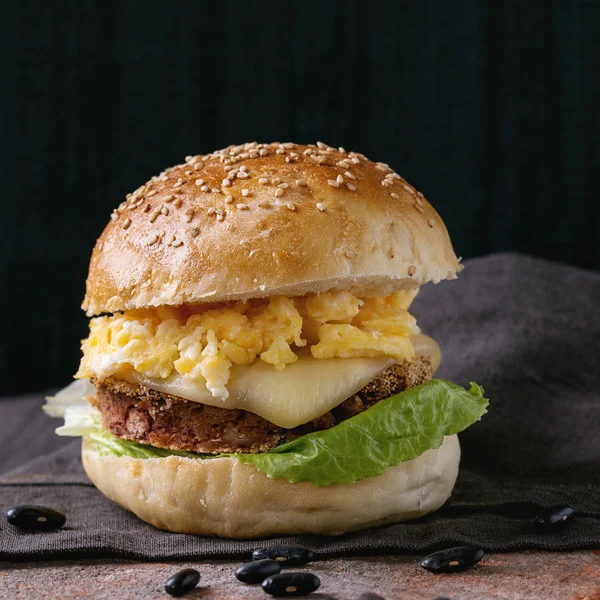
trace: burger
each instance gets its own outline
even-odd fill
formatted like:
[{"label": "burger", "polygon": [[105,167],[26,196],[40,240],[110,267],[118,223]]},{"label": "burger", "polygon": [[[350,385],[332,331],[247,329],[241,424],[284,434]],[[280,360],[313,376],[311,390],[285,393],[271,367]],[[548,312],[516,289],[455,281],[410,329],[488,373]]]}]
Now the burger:
[{"label": "burger", "polygon": [[188,156],[183,164],[167,169],[137,189],[116,209],[93,249],[83,307],[91,320],[75,382],[47,401],[46,412],[66,419],[57,434],[82,437],[82,462],[88,476],[102,493],[155,527],[175,532],[235,538],[307,533],[331,535],[415,518],[437,509],[448,499],[457,477],[460,454],[457,433],[479,420],[488,406],[482,389],[473,382],[468,390],[433,376],[441,357],[436,342],[422,334],[409,309],[422,284],[454,279],[461,268],[441,218],[421,194],[385,163],[369,161],[364,155],[319,143],[315,145],[247,143],[204,155]]}]

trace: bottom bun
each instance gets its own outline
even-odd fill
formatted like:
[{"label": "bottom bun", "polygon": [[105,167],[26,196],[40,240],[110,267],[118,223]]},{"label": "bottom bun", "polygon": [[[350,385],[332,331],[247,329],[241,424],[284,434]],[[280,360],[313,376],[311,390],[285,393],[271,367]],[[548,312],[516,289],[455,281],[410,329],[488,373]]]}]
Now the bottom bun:
[{"label": "bottom bun", "polygon": [[165,458],[143,459],[98,454],[87,440],[83,440],[82,455],[83,465],[90,479],[103,494],[157,528],[175,532],[232,538],[253,538],[282,534],[305,534],[337,535],[367,527],[390,524],[419,517],[440,507],[449,497],[458,473],[460,450],[457,435],[445,437],[441,448],[429,450],[417,458],[389,469],[378,477],[365,479],[352,484],[317,487],[308,482],[294,483],[271,479],[252,466],[229,457],[204,460],[172,456]]}]

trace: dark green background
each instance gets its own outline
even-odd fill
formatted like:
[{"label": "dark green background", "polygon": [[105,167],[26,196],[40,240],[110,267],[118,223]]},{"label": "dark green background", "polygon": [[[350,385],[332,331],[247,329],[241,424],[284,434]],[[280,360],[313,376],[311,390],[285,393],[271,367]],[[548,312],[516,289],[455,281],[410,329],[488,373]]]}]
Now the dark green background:
[{"label": "dark green background", "polygon": [[458,254],[469,257],[502,250],[515,250],[596,269],[600,267],[598,189],[600,124],[600,2],[580,0],[548,1],[299,1],[109,1],[3,2],[0,21],[3,65],[0,242],[0,364],[3,394],[35,391],[66,383],[76,368],[87,321],[79,310],[90,251],[112,210],[124,196],[161,169],[194,154],[245,141],[323,141],[365,153],[373,159],[387,162],[425,193],[446,221]]}]

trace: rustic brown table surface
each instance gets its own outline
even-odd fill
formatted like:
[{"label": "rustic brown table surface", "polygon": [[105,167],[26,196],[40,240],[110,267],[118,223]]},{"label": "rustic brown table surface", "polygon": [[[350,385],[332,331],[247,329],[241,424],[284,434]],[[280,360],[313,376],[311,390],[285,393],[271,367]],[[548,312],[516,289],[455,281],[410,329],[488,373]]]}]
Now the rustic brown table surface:
[{"label": "rustic brown table surface", "polygon": [[[318,592],[309,597],[315,599],[354,600],[367,592],[376,593],[387,600],[448,598],[454,600],[505,599],[600,600],[600,551],[566,553],[550,553],[532,552],[487,555],[477,567],[460,574],[431,574],[418,566],[418,557],[411,555],[400,556],[338,559],[316,562],[306,568],[321,578],[322,584]],[[154,600],[172,598],[164,593],[164,584],[170,575],[180,568],[196,567],[201,573],[199,588],[184,597],[192,599],[252,600],[270,598],[257,586],[247,586],[238,582],[232,574],[240,563],[227,561],[162,563],[120,561],[84,561],[21,563],[0,563],[0,598],[33,600],[42,599],[65,599]]]}]

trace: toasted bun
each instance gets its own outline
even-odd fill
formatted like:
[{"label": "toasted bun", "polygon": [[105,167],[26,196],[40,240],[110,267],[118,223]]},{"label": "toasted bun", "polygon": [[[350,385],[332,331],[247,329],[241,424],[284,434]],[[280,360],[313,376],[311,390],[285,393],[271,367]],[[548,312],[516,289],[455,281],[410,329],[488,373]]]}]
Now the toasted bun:
[{"label": "toasted bun", "polygon": [[[320,145],[252,144],[228,148],[206,156],[187,157],[187,163],[166,170],[135,191],[115,212],[93,250],[83,307],[89,315],[151,306],[223,301],[283,294],[289,296],[345,288],[361,295],[383,295],[397,289],[453,278],[460,269],[446,229],[439,216],[423,196],[385,164],[371,162],[362,155]],[[230,169],[241,170],[228,176]]]},{"label": "toasted bun", "polygon": [[337,535],[367,527],[389,524],[419,517],[440,507],[449,497],[458,473],[460,450],[457,435],[446,437],[441,448],[429,450],[416,459],[391,468],[380,476],[345,485],[317,487],[307,482],[292,484],[286,481],[270,479],[251,466],[229,457],[205,460],[176,457],[145,459],[99,455],[84,439],[82,451],[83,465],[89,477],[103,494],[157,528],[182,533],[233,538],[253,538],[284,534],[305,534]]}]

